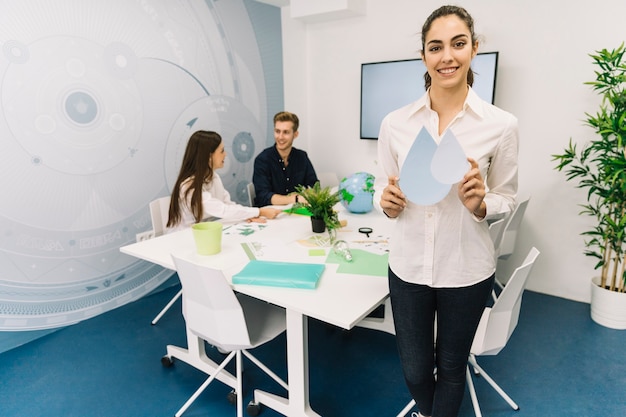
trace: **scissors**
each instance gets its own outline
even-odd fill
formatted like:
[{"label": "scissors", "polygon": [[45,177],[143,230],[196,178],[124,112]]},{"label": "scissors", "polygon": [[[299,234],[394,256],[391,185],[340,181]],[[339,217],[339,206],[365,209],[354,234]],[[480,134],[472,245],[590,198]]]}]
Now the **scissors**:
[{"label": "scissors", "polygon": [[358,232],[365,234],[369,239],[369,235],[373,232],[373,229],[369,227],[360,227],[358,230]]}]

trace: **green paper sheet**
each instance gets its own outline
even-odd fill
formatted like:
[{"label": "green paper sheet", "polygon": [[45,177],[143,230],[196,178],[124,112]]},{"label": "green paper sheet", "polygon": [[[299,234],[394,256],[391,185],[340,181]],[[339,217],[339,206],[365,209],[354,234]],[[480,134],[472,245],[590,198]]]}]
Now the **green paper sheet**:
[{"label": "green paper sheet", "polygon": [[354,261],[350,262],[335,254],[331,249],[325,263],[332,264],[330,263],[339,264],[337,271],[341,273],[380,276],[387,276],[388,272],[388,254],[379,255],[360,249],[350,249]]},{"label": "green paper sheet", "polygon": [[283,210],[283,212],[285,212],[291,214],[295,214],[308,216],[312,216],[312,213],[305,207],[299,207],[297,208],[292,208]]}]

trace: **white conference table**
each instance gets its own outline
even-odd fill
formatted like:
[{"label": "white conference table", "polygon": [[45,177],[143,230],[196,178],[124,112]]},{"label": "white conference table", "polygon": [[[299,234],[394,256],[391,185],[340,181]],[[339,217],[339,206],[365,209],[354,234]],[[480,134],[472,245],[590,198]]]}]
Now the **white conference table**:
[{"label": "white conference table", "polygon": [[[255,389],[255,400],[288,417],[321,416],[311,409],[309,401],[308,316],[345,329],[353,328],[389,296],[387,277],[337,272],[338,264],[328,263],[316,289],[298,289],[249,285],[233,285],[236,291],[285,308],[287,324],[287,362],[289,393],[287,398]],[[255,254],[258,259],[295,262],[324,263],[326,256],[318,256],[321,248],[326,255],[332,250],[328,247],[308,247],[314,234],[311,230],[310,217],[285,213],[273,220],[269,220],[264,226],[250,225],[252,234],[240,234],[238,230],[248,226],[239,224],[231,225],[225,224],[222,241],[222,252],[211,256],[196,255],[192,231],[188,229],[122,247],[120,252],[175,270],[170,253],[183,253],[198,263],[222,270],[227,279],[242,269],[250,259],[242,244],[248,244],[261,249]],[[337,233],[337,238],[359,245],[370,240],[375,244],[383,235],[388,237],[391,226],[390,221],[375,211],[365,214],[353,214],[340,208],[340,219],[346,219],[348,224]],[[187,334],[188,349],[168,345],[168,355],[179,358],[211,375],[218,366],[205,355],[203,342]],[[234,376],[225,374],[218,378],[230,386],[235,386]],[[374,230],[368,237],[357,230],[361,227],[369,227]],[[202,359],[198,362],[198,350]],[[318,237],[329,236],[326,232]]]}]

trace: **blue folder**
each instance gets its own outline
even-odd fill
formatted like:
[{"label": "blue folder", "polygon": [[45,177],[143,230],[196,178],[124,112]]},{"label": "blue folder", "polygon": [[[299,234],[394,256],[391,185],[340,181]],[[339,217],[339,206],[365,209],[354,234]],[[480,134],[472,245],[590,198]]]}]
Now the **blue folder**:
[{"label": "blue folder", "polygon": [[326,265],[322,264],[281,262],[257,260],[250,260],[246,266],[238,273],[233,275],[232,280],[233,284],[244,284],[293,288],[315,289]]}]

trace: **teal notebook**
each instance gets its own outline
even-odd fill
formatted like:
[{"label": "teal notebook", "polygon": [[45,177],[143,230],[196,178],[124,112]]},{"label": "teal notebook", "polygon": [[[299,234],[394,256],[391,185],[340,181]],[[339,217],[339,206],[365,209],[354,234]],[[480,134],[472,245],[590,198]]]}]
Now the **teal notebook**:
[{"label": "teal notebook", "polygon": [[325,264],[298,263],[255,260],[250,260],[246,266],[238,273],[233,275],[232,280],[233,284],[244,284],[293,288],[315,289],[324,270]]}]

